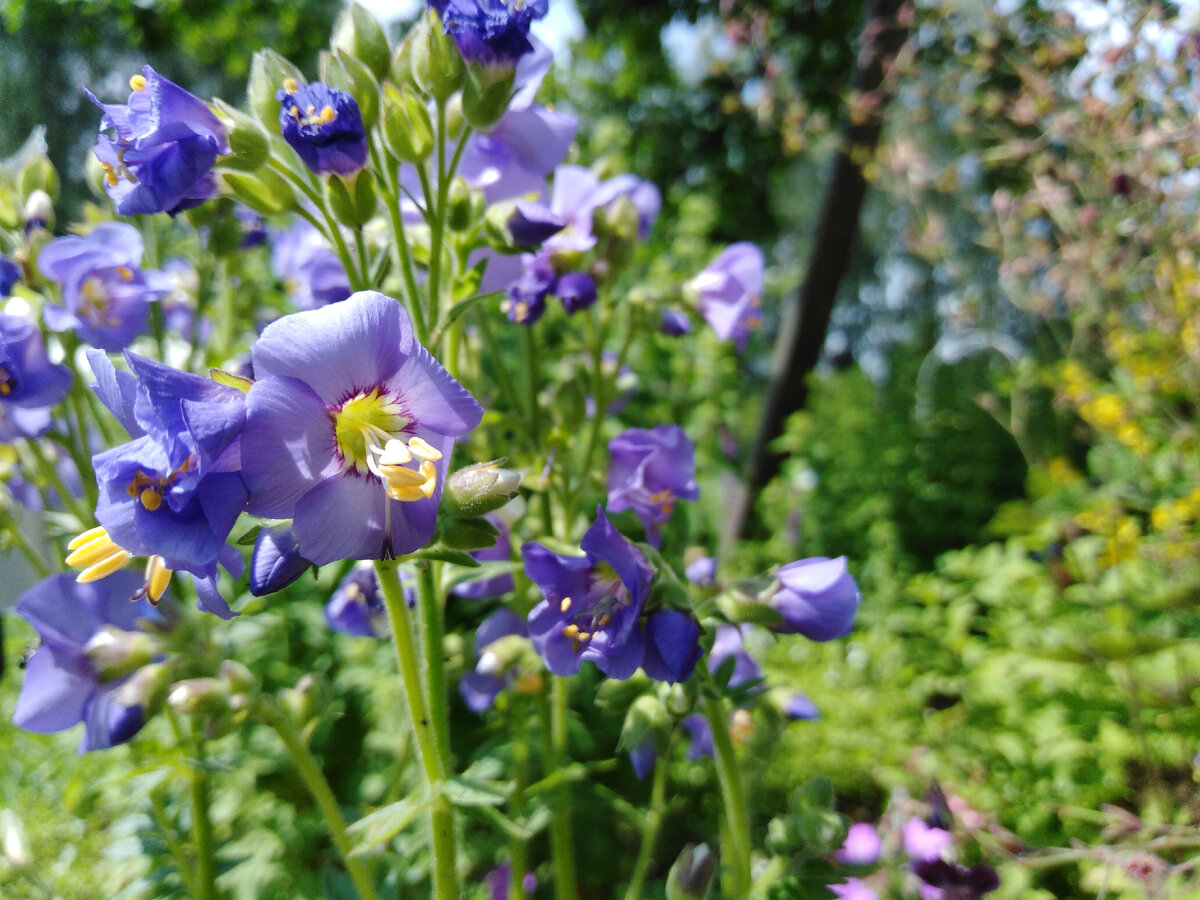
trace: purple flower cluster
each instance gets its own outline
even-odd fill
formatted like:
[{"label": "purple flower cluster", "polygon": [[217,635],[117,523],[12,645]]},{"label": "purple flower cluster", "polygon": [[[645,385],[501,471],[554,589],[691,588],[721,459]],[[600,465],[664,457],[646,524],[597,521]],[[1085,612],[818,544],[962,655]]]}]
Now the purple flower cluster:
[{"label": "purple flower cluster", "polygon": [[218,156],[230,152],[227,135],[219,120],[201,100],[146,66],[142,73],[129,79],[132,90],[127,104],[102,104],[89,90],[84,92],[104,113],[100,125],[100,135],[95,152],[105,173],[105,188],[120,215],[163,212],[173,214],[198,205],[216,194],[216,186],[211,171]]}]

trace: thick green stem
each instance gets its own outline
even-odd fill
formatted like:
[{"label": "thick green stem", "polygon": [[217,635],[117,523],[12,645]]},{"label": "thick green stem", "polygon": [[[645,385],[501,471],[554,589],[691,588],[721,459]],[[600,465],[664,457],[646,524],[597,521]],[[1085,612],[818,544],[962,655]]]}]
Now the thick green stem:
[{"label": "thick green stem", "polygon": [[418,563],[418,606],[424,658],[424,682],[428,698],[428,704],[439,755],[443,762],[443,776],[450,770],[451,755],[450,750],[448,704],[444,666],[443,612],[433,570],[433,563],[423,560]]},{"label": "thick green stem", "polygon": [[727,716],[723,704],[717,697],[705,696],[704,701],[704,712],[712,732],[718,778],[722,796],[722,806],[725,829],[722,848],[724,892],[732,900],[745,900],[749,895],[751,880],[751,848],[748,813],[743,785],[727,723]]},{"label": "thick green stem", "polygon": [[282,740],[297,770],[325,819],[332,839],[362,900],[379,900],[366,866],[360,858],[351,855],[354,846],[348,835],[346,823],[335,796],[310,749],[291,721],[284,715],[273,709],[264,709],[264,717]]},{"label": "thick green stem", "polygon": [[625,895],[625,900],[640,900],[642,890],[662,823],[668,766],[665,758],[669,749],[669,743],[663,758],[655,763],[649,810],[646,814],[642,839],[631,880]]},{"label": "thick green stem", "polygon": [[[524,810],[524,792],[529,782],[529,751],[527,722],[525,721],[526,705],[522,696],[515,693],[510,707],[508,721],[513,761],[513,773],[514,785],[509,800],[509,816],[516,822],[522,817]],[[510,871],[509,900],[526,900],[524,881],[528,868],[528,841],[514,835],[510,841]]]},{"label": "thick green stem", "polygon": [[204,746],[202,740],[197,740],[194,745],[196,760],[189,766],[188,779],[192,811],[193,838],[195,855],[194,886],[198,900],[215,900],[218,896],[215,884],[214,838],[209,811],[210,802],[207,770],[204,766]]},{"label": "thick green stem", "polygon": [[385,193],[385,202],[391,226],[397,267],[403,277],[408,308],[412,315],[418,338],[423,345],[428,345],[428,333],[419,290],[416,281],[405,229],[400,209],[400,193],[397,169],[388,162],[386,168],[380,163],[387,157],[377,152],[373,142],[371,148],[374,169],[380,175]]},{"label": "thick green stem", "polygon": [[[423,692],[418,651],[413,638],[410,617],[394,559],[376,562],[376,570],[392,630],[402,683],[429,793],[436,796],[430,807],[431,840],[433,853],[433,897],[437,900],[459,900],[456,864],[456,839],[453,812],[449,804],[440,794],[443,783],[449,773],[449,757],[440,752],[441,746],[427,700]],[[440,645],[437,654],[440,660]]]},{"label": "thick green stem", "polygon": [[[575,869],[574,846],[569,785],[563,784],[555,789],[550,827],[551,852],[554,872],[556,900],[578,900],[578,891]],[[565,679],[555,676],[549,676],[551,684],[549,698],[543,693],[541,714],[544,748],[544,762],[547,773],[562,771],[566,767],[568,755],[567,730],[569,705],[569,685]]]}]

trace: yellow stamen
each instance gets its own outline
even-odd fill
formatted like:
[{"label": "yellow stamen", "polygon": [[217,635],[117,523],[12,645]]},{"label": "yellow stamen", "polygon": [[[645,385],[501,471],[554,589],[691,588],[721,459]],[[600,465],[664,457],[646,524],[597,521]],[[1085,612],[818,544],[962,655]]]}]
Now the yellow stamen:
[{"label": "yellow stamen", "polygon": [[134,275],[133,271],[127,266],[122,265],[115,268],[117,272],[126,282],[133,280]]},{"label": "yellow stamen", "polygon": [[293,78],[288,77],[283,82],[283,87],[286,93],[291,94],[297,94],[300,88],[297,81]]},{"label": "yellow stamen", "polygon": [[148,558],[145,572],[146,592],[152,604],[157,604],[165,592],[170,582],[173,572],[170,568],[166,567],[165,560],[160,556],[154,555]]},{"label": "yellow stamen", "polygon": [[161,507],[163,500],[161,493],[154,488],[148,487],[139,492],[139,500],[144,508],[151,512],[155,511]]},{"label": "yellow stamen", "polygon": [[102,529],[100,535],[74,549],[65,559],[66,565],[73,568],[87,568],[117,552],[123,552],[120,547],[111,540],[106,531]]},{"label": "yellow stamen", "polygon": [[326,105],[321,111],[319,119],[322,124],[328,124],[332,122],[336,119],[336,112],[330,105]]},{"label": "yellow stamen", "polygon": [[295,120],[300,121],[301,117],[300,110],[294,106],[289,109],[289,113]]},{"label": "yellow stamen", "polygon": [[563,627],[562,632],[563,636],[571,638],[575,638],[579,634],[579,630],[578,626],[574,624],[571,624]]},{"label": "yellow stamen", "polygon": [[102,526],[97,526],[82,533],[71,540],[67,546],[67,550],[74,550],[83,545],[92,541],[98,537],[107,537],[106,529]]},{"label": "yellow stamen", "polygon": [[140,92],[144,91],[147,85],[147,81],[144,75],[140,74],[134,74],[129,80],[129,84],[131,89],[136,92]]},{"label": "yellow stamen", "polygon": [[118,548],[115,553],[100,560],[82,571],[76,578],[78,583],[89,583],[106,577],[121,568],[131,557],[131,553]]},{"label": "yellow stamen", "polygon": [[570,608],[572,603],[572,599],[570,597],[566,597],[561,601],[560,606],[560,611],[564,613],[568,612]]},{"label": "yellow stamen", "polygon": [[393,438],[387,441],[379,460],[380,466],[398,466],[407,464],[413,459],[413,455],[408,446],[401,440]]},{"label": "yellow stamen", "polygon": [[414,436],[408,441],[408,447],[414,456],[426,461],[437,461],[441,459],[443,455],[440,451],[433,447],[420,437]]},{"label": "yellow stamen", "polygon": [[426,495],[420,486],[389,486],[385,487],[386,495],[391,499],[403,502],[412,502],[427,498]]},{"label": "yellow stamen", "polygon": [[390,485],[406,487],[410,486],[422,486],[428,477],[422,472],[400,466],[380,465],[386,477],[386,481]]},{"label": "yellow stamen", "polygon": [[426,478],[421,487],[422,492],[426,498],[431,498],[436,488],[436,469],[433,463],[429,461],[424,461],[420,467],[420,473]]},{"label": "yellow stamen", "polygon": [[580,642],[584,642],[588,641],[592,637],[591,633],[585,631],[581,631],[578,635],[578,639]]},{"label": "yellow stamen", "polygon": [[611,615],[606,613],[601,616],[597,622],[597,626],[602,628],[607,626],[611,621]]}]

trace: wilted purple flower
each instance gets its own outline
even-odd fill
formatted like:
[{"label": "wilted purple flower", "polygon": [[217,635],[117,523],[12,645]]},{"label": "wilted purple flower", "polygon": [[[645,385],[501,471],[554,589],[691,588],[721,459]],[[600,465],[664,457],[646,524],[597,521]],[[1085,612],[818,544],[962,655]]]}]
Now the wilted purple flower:
[{"label": "wilted purple flower", "polygon": [[670,682],[683,682],[689,678],[702,654],[702,649],[699,642],[701,631],[699,624],[687,613],[677,610],[664,608],[653,613],[646,618],[644,638],[645,649],[642,667],[647,676],[653,679]]},{"label": "wilted purple flower", "polygon": [[[325,608],[326,619],[331,629],[353,635],[367,637],[384,637],[390,633],[387,611],[373,563],[361,562],[353,566],[349,574],[344,577]],[[411,607],[415,604],[415,589],[406,585],[403,589],[406,603]],[[407,572],[400,570],[399,575],[403,582],[410,578]]]},{"label": "wilted purple flower", "polygon": [[699,274],[690,280],[684,289],[693,298],[701,315],[707,320],[721,340],[733,340],[739,349],[743,349],[750,333],[761,325],[761,297],[765,266],[762,251],[753,243],[741,242],[730,246]]},{"label": "wilted purple flower", "polygon": [[445,33],[452,34],[463,58],[488,68],[514,69],[520,58],[535,49],[529,38],[529,28],[533,20],[545,17],[550,0],[428,0],[429,7],[437,11],[444,25]]},{"label": "wilted purple flower", "polygon": [[986,863],[981,862],[969,867],[939,859],[913,862],[913,871],[924,883],[922,893],[925,894],[925,886],[936,890],[939,900],[977,900],[1000,886],[1000,880],[994,869]]},{"label": "wilted purple flower", "polygon": [[[498,575],[460,582],[451,591],[452,595],[468,599],[480,599],[498,597],[515,589],[511,572],[504,572]],[[480,562],[507,561],[511,559],[512,552],[509,526],[505,520],[495,515],[489,515],[485,518],[496,527],[499,532],[495,544],[491,547],[472,552],[471,556]]]},{"label": "wilted purple flower", "polygon": [[697,559],[686,567],[685,576],[688,581],[702,587],[711,587],[715,582],[717,567],[717,558],[705,556]]},{"label": "wilted purple flower", "polygon": [[342,263],[316,228],[304,220],[298,220],[288,228],[273,232],[271,240],[271,266],[273,274],[281,280],[294,306],[299,310],[307,310],[344,300],[351,295],[351,286]]},{"label": "wilted purple flower", "polygon": [[40,733],[60,731],[82,722],[86,726],[79,752],[106,748],[128,741],[144,725],[146,714],[141,697],[130,687],[130,675],[105,680],[88,654],[89,645],[113,635],[111,629],[127,632],[139,632],[138,619],[155,619],[156,611],[143,599],[130,603],[141,587],[141,577],[125,570],[97,583],[80,584],[68,573],[57,573],[36,584],[18,600],[15,610],[35,627],[42,642],[30,658],[13,720],[18,727]]},{"label": "wilted purple flower", "polygon": [[14,285],[21,280],[21,270],[17,263],[6,255],[0,254],[0,298],[9,296]]},{"label": "wilted purple flower", "polygon": [[529,542],[522,547],[526,574],[541,590],[545,598],[529,614],[530,639],[552,673],[560,675],[575,674],[584,660],[594,662],[610,678],[627,679],[644,660],[643,636],[638,622],[654,573],[641,553],[613,527],[601,510],[581,541],[582,556],[557,555],[539,543]]},{"label": "wilted purple flower", "polygon": [[691,321],[684,311],[672,308],[667,308],[663,310],[659,328],[660,333],[669,336],[675,337],[690,333],[691,329]]},{"label": "wilted purple flower", "polygon": [[875,826],[869,823],[854,823],[849,829],[843,845],[834,855],[837,860],[848,865],[864,866],[874,864],[878,859],[882,851],[883,842]]},{"label": "wilted purple flower", "polygon": [[[485,877],[485,882],[491,894],[490,900],[508,900],[512,871],[510,863],[504,862],[489,871]],[[532,895],[537,887],[537,877],[531,872],[526,872],[522,879],[522,888],[526,895]]]},{"label": "wilted purple flower", "polygon": [[331,172],[341,175],[353,174],[365,166],[368,156],[366,135],[357,101],[347,93],[319,82],[302,85],[288,78],[275,97],[282,103],[279,120],[283,137],[313,172],[323,174]]},{"label": "wilted purple flower", "polygon": [[791,694],[784,704],[783,711],[787,718],[793,720],[814,720],[820,718],[820,712],[808,696],[797,691]]},{"label": "wilted purple flower", "polygon": [[284,317],[267,326],[251,350],[256,381],[247,394],[247,418],[242,440],[243,473],[250,492],[249,513],[269,518],[292,519],[301,555],[318,566],[340,559],[381,559],[407,554],[425,545],[431,538],[453,441],[467,433],[479,422],[483,411],[468,392],[444,370],[414,338],[408,317],[399,303],[377,292],[359,292],[341,303]]},{"label": "wilted purple flower", "polygon": [[127,105],[103,104],[85,88],[88,98],[104,111],[95,152],[106,175],[106,190],[121,215],[163,212],[173,214],[198,205],[217,193],[211,170],[218,155],[230,153],[226,131],[217,118],[201,100],[146,66],[141,74],[129,79],[132,91]]},{"label": "wilted purple flower", "polygon": [[850,878],[844,883],[827,885],[839,900],[879,900],[879,895],[863,881],[857,878]]},{"label": "wilted purple flower", "polygon": [[856,582],[847,569],[845,556],[834,559],[815,557],[787,564],[775,572],[780,587],[768,602],[783,618],[783,623],[775,628],[782,633],[799,633],[815,641],[828,641],[845,636],[851,629],[861,598]]},{"label": "wilted purple flower", "polygon": [[55,331],[73,330],[89,345],[112,352],[124,349],[145,328],[150,302],[159,299],[168,288],[160,271],[139,269],[144,246],[137,228],[124,223],[108,222],[97,226],[86,236],[68,236],[53,240],[44,247],[38,258],[38,268],[45,277],[60,284],[63,306],[52,304],[45,306],[44,317],[47,326]]},{"label": "wilted purple flower", "polygon": [[202,608],[227,618],[232,614],[215,589],[217,562],[239,575],[243,566],[241,555],[224,543],[248,499],[241,474],[239,437],[245,418],[245,397],[238,389],[128,353],[125,357],[133,375],[117,372],[105,355],[92,350],[87,357],[98,380],[95,391],[135,439],[92,458],[100,493],[95,515],[111,543],[134,555],[160,557],[168,570],[185,570],[196,576]]},{"label": "wilted purple flower", "polygon": [[479,625],[475,635],[474,648],[477,659],[474,669],[464,673],[459,683],[460,694],[468,707],[474,712],[481,713],[492,706],[497,695],[513,680],[512,663],[507,654],[500,652],[498,642],[507,637],[528,637],[525,620],[504,606],[500,607]]},{"label": "wilted purple flower", "polygon": [[611,458],[607,477],[608,507],[610,513],[632,509],[645,527],[648,541],[656,547],[661,543],[661,528],[666,523],[679,500],[696,500],[700,493],[695,479],[694,446],[679,426],[661,425],[650,429],[630,428],[608,442]]},{"label": "wilted purple flower", "polygon": [[62,400],[70,388],[71,372],[64,366],[49,362],[39,329],[32,322],[17,316],[0,314],[0,441],[10,441],[20,437],[33,437],[42,433],[49,427],[51,419],[50,408]]},{"label": "wilted purple flower", "polygon": [[565,310],[570,314],[587,309],[597,301],[597,285],[590,275],[582,272],[569,272],[558,278],[553,288],[553,292],[561,301]]},{"label": "wilted purple flower", "polygon": [[932,827],[918,817],[912,817],[905,823],[903,831],[904,851],[913,862],[927,862],[941,859],[943,853],[953,845],[953,838],[950,832],[940,828]]}]

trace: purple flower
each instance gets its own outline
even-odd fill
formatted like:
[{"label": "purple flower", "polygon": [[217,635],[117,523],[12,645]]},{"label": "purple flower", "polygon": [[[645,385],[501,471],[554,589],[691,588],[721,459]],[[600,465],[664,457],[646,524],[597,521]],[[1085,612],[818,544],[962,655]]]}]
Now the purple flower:
[{"label": "purple flower", "polygon": [[876,828],[871,823],[854,823],[849,829],[843,845],[834,855],[837,860],[845,864],[858,866],[873,865],[878,859],[882,851],[883,842]]},{"label": "purple flower", "polygon": [[712,730],[705,716],[697,712],[684,718],[681,724],[688,733],[690,742],[686,755],[689,760],[695,761],[706,756],[711,758],[715,754]]},{"label": "purple flower", "polygon": [[17,316],[0,314],[0,441],[10,441],[20,437],[34,437],[45,431],[51,422],[50,408],[65,398],[71,382],[71,372],[64,366],[49,362],[39,329],[32,322]]},{"label": "purple flower", "polygon": [[286,316],[267,326],[251,350],[256,381],[246,397],[247,418],[242,440],[243,475],[250,490],[249,513],[269,518],[292,519],[301,556],[319,565],[343,559],[380,559],[407,554],[425,545],[431,538],[453,441],[469,432],[481,420],[482,408],[415,340],[409,320],[400,303],[376,292],[359,292],[339,304]]},{"label": "purple flower", "polygon": [[341,262],[317,229],[306,221],[298,220],[288,228],[272,233],[271,266],[273,274],[281,280],[294,306],[301,311],[345,300],[351,293],[350,283]]},{"label": "purple flower", "polygon": [[444,25],[445,33],[452,34],[464,59],[480,63],[483,67],[513,69],[522,56],[533,51],[534,47],[529,38],[529,28],[533,20],[543,18],[548,11],[549,0],[433,0],[429,0],[428,6],[437,11]]},{"label": "purple flower", "polygon": [[[500,596],[514,590],[513,576],[509,571],[494,576],[470,580],[458,583],[450,592],[455,596],[474,600]],[[495,544],[491,547],[472,552],[471,556],[480,562],[507,561],[511,559],[512,552],[509,526],[505,520],[495,515],[489,515],[485,518],[494,525],[499,532]]]},{"label": "purple flower", "polygon": [[679,426],[663,425],[651,429],[631,428],[609,441],[611,459],[607,478],[608,508],[610,512],[632,509],[646,528],[648,542],[657,547],[661,542],[661,530],[679,500],[696,500],[700,494],[695,479],[694,446]]},{"label": "purple flower", "polygon": [[341,175],[350,175],[363,168],[367,160],[367,140],[358,104],[349,94],[319,82],[302,85],[289,78],[275,96],[282,104],[279,118],[282,135],[310,169],[317,174],[334,173]]},{"label": "purple flower", "polygon": [[799,633],[815,641],[827,641],[842,637],[850,632],[861,598],[856,582],[847,569],[845,557],[832,558],[814,557],[785,565],[774,573],[780,588],[769,600],[770,605],[783,616],[783,624],[775,628],[778,632],[791,634]]},{"label": "purple flower", "polygon": [[657,760],[657,753],[654,743],[653,734],[647,733],[638,745],[629,750],[629,758],[636,777],[640,780],[644,779],[652,770]]},{"label": "purple flower", "polygon": [[660,333],[668,336],[675,337],[690,333],[691,329],[691,321],[683,310],[668,308],[663,310],[659,328]]},{"label": "purple flower", "polygon": [[829,889],[841,900],[879,900],[879,895],[863,881],[857,878],[849,878],[845,883],[828,885]]},{"label": "purple flower", "polygon": [[592,277],[582,272],[570,272],[561,276],[556,282],[553,289],[553,293],[558,296],[568,314],[573,314],[591,307],[597,301],[597,287]]},{"label": "purple flower", "polygon": [[653,679],[670,682],[683,682],[689,678],[702,654],[702,649],[699,642],[701,631],[699,624],[687,613],[672,609],[661,609],[647,617],[644,636],[645,650],[642,667],[647,676]]},{"label": "purple flower", "polygon": [[230,153],[226,132],[216,117],[201,100],[145,66],[142,74],[130,78],[131,94],[127,105],[103,104],[85,88],[88,98],[105,112],[100,124],[101,134],[94,152],[106,174],[106,190],[121,215],[163,212],[173,214],[198,205],[215,195],[216,189],[211,170],[218,155]]},{"label": "purple flower", "polygon": [[528,637],[525,620],[504,606],[500,607],[480,624],[476,632],[474,647],[477,660],[474,670],[464,673],[459,683],[460,694],[468,707],[474,712],[481,713],[492,706],[497,695],[514,679],[513,666],[514,660],[508,658],[511,654],[503,652],[497,642],[507,637]]},{"label": "purple flower", "polygon": [[730,246],[713,262],[687,284],[686,290],[694,299],[700,313],[709,323],[721,340],[732,340],[743,350],[750,333],[761,325],[761,296],[764,274],[764,258],[761,250],[753,243],[741,242]]},{"label": "purple flower", "polygon": [[944,852],[953,845],[952,835],[946,830],[930,826],[923,820],[915,816],[906,822],[903,831],[903,839],[905,852],[913,862],[929,862],[941,859]]},{"label": "purple flower", "polygon": [[0,254],[0,298],[9,296],[14,285],[21,280],[21,270],[17,263],[6,255]]},{"label": "purple flower", "polygon": [[[386,637],[390,632],[386,608],[373,564],[368,562],[361,562],[356,564],[342,580],[325,608],[326,619],[331,629],[353,635],[367,637]],[[415,590],[407,585],[403,588],[406,601],[410,607],[416,604]],[[410,577],[407,572],[399,571],[402,581],[407,581]]]},{"label": "purple flower", "polygon": [[61,285],[62,306],[50,304],[44,310],[45,324],[54,331],[74,330],[83,341],[95,347],[112,352],[124,349],[145,329],[150,303],[160,298],[169,289],[161,272],[139,269],[143,251],[142,239],[136,228],[125,223],[108,222],[97,226],[86,236],[70,236],[56,239],[45,245],[38,258],[38,268],[46,278]]},{"label": "purple flower", "polygon": [[80,584],[68,573],[57,573],[36,584],[18,600],[15,610],[35,627],[42,642],[29,660],[13,720],[18,727],[39,733],[58,732],[81,722],[86,725],[79,752],[106,748],[128,741],[145,724],[145,711],[136,692],[130,686],[130,675],[106,681],[88,655],[88,646],[113,634],[112,629],[131,633],[139,630],[138,619],[155,619],[156,613],[146,600],[129,601],[139,593],[143,581],[135,572],[123,571],[97,583]]},{"label": "purple flower", "polygon": [[685,576],[689,582],[702,587],[711,587],[715,582],[717,567],[717,559],[713,557],[700,557],[686,567]]},{"label": "purple flower", "polygon": [[541,255],[535,256],[526,254],[522,259],[524,267],[521,276],[508,287],[506,299],[501,303],[501,310],[505,312],[510,322],[531,326],[538,321],[545,311],[547,296],[555,284],[556,274],[548,259]]},{"label": "purple flower", "polygon": [[798,691],[792,693],[784,704],[783,711],[786,717],[791,720],[814,720],[820,718],[820,712],[810,698],[806,695]]},{"label": "purple flower", "polygon": [[239,437],[245,418],[245,399],[240,390],[128,353],[125,357],[133,375],[117,372],[105,355],[92,350],[87,357],[98,380],[95,391],[135,439],[92,458],[100,493],[95,516],[113,544],[133,555],[158,556],[169,570],[186,570],[202,581],[201,607],[224,617],[233,615],[215,590],[218,562],[237,575],[242,571],[242,556],[225,542],[248,498],[241,474]]},{"label": "purple flower", "polygon": [[529,201],[521,200],[516,203],[514,211],[507,221],[507,226],[515,244],[522,247],[536,247],[563,228],[566,223],[552,211],[540,204]]},{"label": "purple flower", "polygon": [[249,586],[252,596],[262,596],[279,591],[299,578],[313,564],[301,556],[294,532],[289,522],[262,527],[256,536],[250,567]]},{"label": "purple flower", "polygon": [[644,654],[643,635],[638,623],[654,573],[641,553],[613,527],[601,510],[581,541],[582,556],[560,555],[533,541],[522,546],[526,574],[541,590],[545,599],[529,613],[529,633],[535,648],[553,674],[570,675],[578,671],[583,661],[593,661],[609,678],[626,679],[642,664]]},{"label": "purple flower", "polygon": [[749,629],[748,625],[737,626],[721,624],[717,626],[713,645],[709,653],[708,667],[711,672],[715,672],[731,657],[734,661],[732,671],[728,683],[731,688],[736,688],[744,683],[761,677],[761,669],[745,650],[743,638],[745,631]]}]

